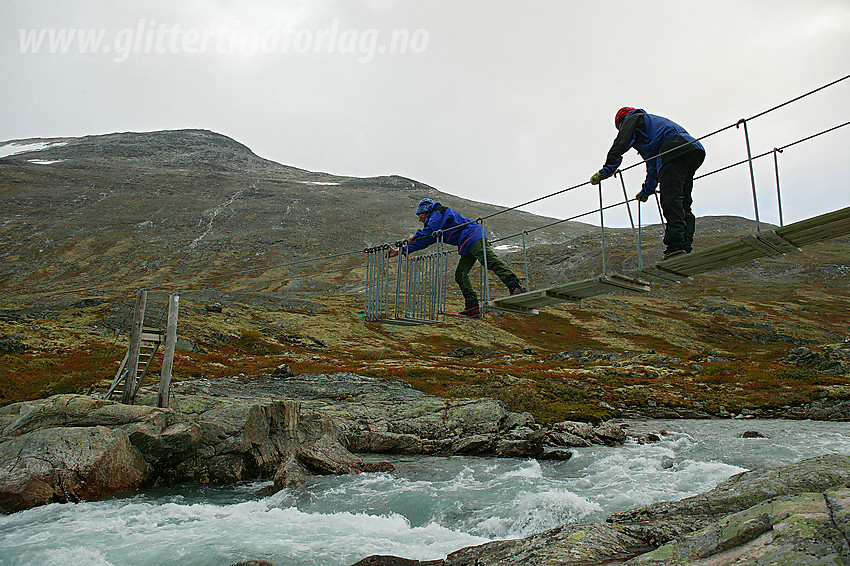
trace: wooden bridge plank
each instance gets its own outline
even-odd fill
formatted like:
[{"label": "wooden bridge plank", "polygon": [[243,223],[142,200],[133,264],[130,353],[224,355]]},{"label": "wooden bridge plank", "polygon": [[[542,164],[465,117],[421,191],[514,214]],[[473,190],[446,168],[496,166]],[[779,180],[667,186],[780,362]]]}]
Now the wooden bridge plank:
[{"label": "wooden bridge plank", "polygon": [[502,310],[518,309],[523,310],[531,310],[564,302],[577,302],[583,299],[620,290],[625,290],[639,292],[646,292],[650,290],[647,282],[617,274],[613,274],[528,292],[498,299],[491,301],[493,307]]},{"label": "wooden bridge plank", "polygon": [[785,254],[760,239],[759,235],[750,235],[743,239],[747,244],[756,251],[761,253],[761,255],[772,257],[779,257]]},{"label": "wooden bridge plank", "polygon": [[778,236],[798,246],[833,238],[850,233],[850,206],[845,208],[793,223],[774,230]]},{"label": "wooden bridge plank", "polygon": [[770,232],[764,232],[758,235],[758,239],[764,242],[784,254],[796,252],[800,251],[800,248],[789,242],[771,230]]},{"label": "wooden bridge plank", "polygon": [[844,221],[842,222],[835,222],[821,226],[804,229],[783,233],[782,237],[798,246],[819,242],[845,235],[850,233],[850,221]]},{"label": "wooden bridge plank", "polygon": [[689,278],[687,275],[677,275],[671,272],[658,269],[657,267],[653,265],[636,272],[639,277],[646,278],[653,281],[670,284],[671,283],[678,283]]},{"label": "wooden bridge plank", "polygon": [[488,303],[489,307],[496,310],[518,314],[531,315],[535,315],[539,314],[538,309],[523,307],[511,304],[509,305],[499,304],[494,300]]},{"label": "wooden bridge plank", "polygon": [[838,232],[850,229],[850,219],[844,218],[837,218],[830,221],[815,225],[793,226],[786,226],[775,231],[783,237],[815,234],[825,231],[834,232]]},{"label": "wooden bridge plank", "polygon": [[523,308],[530,309],[544,306],[548,306],[564,302],[564,300],[549,295],[546,290],[535,290],[520,294],[496,299],[492,301],[497,309],[502,306]]},{"label": "wooden bridge plank", "polygon": [[733,265],[767,255],[782,255],[779,251],[767,245],[755,236],[751,235],[736,241],[729,242],[694,252],[690,254],[658,262],[655,267],[661,270],[684,276],[690,276]]}]

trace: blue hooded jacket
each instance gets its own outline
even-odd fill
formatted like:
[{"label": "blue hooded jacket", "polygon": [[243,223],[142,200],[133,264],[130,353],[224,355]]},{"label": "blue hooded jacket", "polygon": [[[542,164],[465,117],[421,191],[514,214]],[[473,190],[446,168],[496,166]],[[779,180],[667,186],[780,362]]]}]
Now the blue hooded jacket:
[{"label": "blue hooded jacket", "polygon": [[459,255],[466,255],[474,243],[483,238],[487,237],[483,226],[463,216],[457,212],[436,202],[431,206],[428,217],[423,228],[417,231],[407,249],[408,252],[420,251],[437,242],[436,232],[443,231],[443,241],[448,244],[457,246]]},{"label": "blue hooded jacket", "polygon": [[[641,109],[634,109],[625,116],[622,120],[619,133],[608,153],[607,160],[600,172],[603,178],[611,177],[618,168],[622,161],[622,156],[629,148],[634,148],[646,162],[647,175],[642,187],[642,193],[647,194],[653,194],[658,184],[658,173],[662,166],[662,160],[671,156],[668,155],[657,157],[662,151],[663,146],[675,136],[681,137],[682,143],[691,142],[694,147],[701,151],[706,151],[701,143],[694,138],[682,127],[671,120],[660,116],[647,113]],[[637,118],[639,112],[643,115],[643,126]]]}]

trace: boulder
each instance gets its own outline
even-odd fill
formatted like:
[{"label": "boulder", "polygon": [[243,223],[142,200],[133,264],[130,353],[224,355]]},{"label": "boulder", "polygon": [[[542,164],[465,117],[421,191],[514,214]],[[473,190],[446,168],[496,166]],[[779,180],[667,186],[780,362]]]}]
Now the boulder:
[{"label": "boulder", "polygon": [[280,377],[284,378],[287,377],[291,377],[294,375],[287,363],[282,363],[274,368],[271,374],[272,377]]},{"label": "boulder", "polygon": [[628,525],[630,531],[653,545],[662,545],[677,537],[705,527],[727,515],[747,509],[772,498],[808,492],[822,492],[827,489],[850,484],[850,456],[838,455],[825,455],[801,461],[786,467],[746,472],[733,476],[706,493],[673,502],[660,502],[647,507],[612,515],[606,520],[610,523]]},{"label": "boulder", "polygon": [[495,456],[506,458],[536,458],[544,453],[544,448],[540,443],[529,440],[517,440],[501,439],[496,442],[494,449]]},{"label": "boulder", "polygon": [[543,453],[537,456],[537,460],[546,460],[565,461],[571,459],[574,453],[566,449],[560,448],[546,448]]},{"label": "boulder", "polygon": [[625,559],[649,550],[643,541],[629,533],[620,526],[598,523],[570,523],[518,540],[495,541],[478,546],[465,548],[449,554],[440,566],[503,566],[509,564],[529,566],[556,564],[595,564],[610,563],[616,559]]},{"label": "boulder", "polygon": [[401,558],[393,556],[379,555],[370,556],[358,562],[354,566],[439,566],[443,564],[443,560],[429,561],[423,561]]},{"label": "boulder", "polygon": [[626,439],[622,429],[614,424],[559,423],[551,427],[536,424],[531,414],[508,412],[502,402],[491,399],[448,400],[424,394],[402,383],[348,374],[287,376],[282,374],[257,381],[232,378],[175,383],[176,409],[153,408],[156,396],[142,392],[134,406],[81,395],[63,395],[0,407],[0,511],[8,512],[50,502],[95,498],[148,485],[228,483],[259,477],[274,477],[277,488],[301,485],[310,474],[336,474],[391,470],[389,463],[366,464],[354,453],[435,454],[473,454],[517,458],[568,459],[572,454],[564,448],[595,443],[616,444]]},{"label": "boulder", "polygon": [[850,505],[850,490],[845,488],[824,493],[804,493],[770,499],[738,513],[734,513],[696,532],[686,535],[656,550],[629,561],[628,565],[657,566],[698,563],[710,565],[743,564],[847,564],[848,557],[846,534],[850,525],[845,518],[835,520],[831,508]]},{"label": "boulder", "polygon": [[0,410],[0,511],[11,512],[54,501],[64,502],[95,498],[148,485],[165,485],[178,482],[211,483],[228,483],[256,477],[279,475],[281,466],[289,475],[278,483],[283,486],[297,483],[295,472],[303,469],[304,473],[356,473],[366,468],[361,460],[349,452],[339,440],[339,430],[333,420],[314,410],[304,410],[297,400],[194,399],[195,403],[184,403],[185,413],[145,406],[132,406],[79,395],[58,395],[41,401],[11,405]]},{"label": "boulder", "polygon": [[94,427],[55,427],[51,429],[27,432],[0,442],[0,510],[9,513],[52,502],[76,501],[95,498],[106,494],[132,490],[141,487],[153,472],[141,453],[131,444],[125,431],[95,425]]}]

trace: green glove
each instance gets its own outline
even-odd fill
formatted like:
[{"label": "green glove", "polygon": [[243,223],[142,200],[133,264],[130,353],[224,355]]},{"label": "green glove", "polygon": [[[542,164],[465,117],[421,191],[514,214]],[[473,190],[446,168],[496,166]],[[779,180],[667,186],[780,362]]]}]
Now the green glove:
[{"label": "green glove", "polygon": [[642,192],[644,191],[639,191],[635,196],[636,199],[642,202],[647,202],[649,196],[644,193]]},{"label": "green glove", "polygon": [[590,183],[593,185],[597,185],[601,182],[602,178],[601,173],[597,172],[592,175],[590,179]]}]

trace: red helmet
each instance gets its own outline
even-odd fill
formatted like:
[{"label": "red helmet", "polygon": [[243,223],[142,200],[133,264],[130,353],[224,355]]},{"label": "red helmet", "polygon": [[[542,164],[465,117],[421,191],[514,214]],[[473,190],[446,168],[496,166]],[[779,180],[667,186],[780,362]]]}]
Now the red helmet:
[{"label": "red helmet", "polygon": [[627,114],[628,114],[635,109],[632,107],[624,107],[619,109],[615,115],[614,124],[615,122],[615,127],[619,128],[619,123],[625,118]]}]

